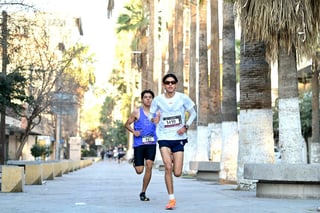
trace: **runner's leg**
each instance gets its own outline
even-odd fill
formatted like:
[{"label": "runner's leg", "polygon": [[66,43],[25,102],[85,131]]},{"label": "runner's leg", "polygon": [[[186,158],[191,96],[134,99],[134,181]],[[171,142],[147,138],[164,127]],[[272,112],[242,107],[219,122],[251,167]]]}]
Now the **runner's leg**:
[{"label": "runner's leg", "polygon": [[166,147],[161,147],[160,151],[164,165],[165,169],[165,181],[167,189],[168,195],[173,194],[173,185],[172,168],[172,154],[170,148]]}]

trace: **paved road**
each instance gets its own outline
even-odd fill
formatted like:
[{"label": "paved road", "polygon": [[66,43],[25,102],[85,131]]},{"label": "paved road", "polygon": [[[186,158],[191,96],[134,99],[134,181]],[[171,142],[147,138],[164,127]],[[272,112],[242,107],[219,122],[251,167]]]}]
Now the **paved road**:
[{"label": "paved road", "polygon": [[[146,202],[139,201],[139,195],[141,188],[142,176],[136,175],[131,165],[126,162],[119,164],[115,162],[102,161],[77,171],[62,176],[49,181],[42,185],[26,185],[23,193],[0,193],[0,213],[29,213],[33,212],[46,213],[80,213],[84,212],[95,213],[147,213],[168,212],[168,210],[164,210],[168,197],[165,188],[163,177],[163,172],[156,169],[153,170],[153,176],[147,194],[152,201]],[[235,190],[236,185],[221,185],[210,182],[198,181],[194,179],[175,178],[175,194],[177,201],[177,207],[173,212],[186,213],[190,212],[209,213],[306,213],[316,212],[320,204],[320,200],[298,200],[276,199],[264,199],[255,197],[255,192],[239,191]]]}]

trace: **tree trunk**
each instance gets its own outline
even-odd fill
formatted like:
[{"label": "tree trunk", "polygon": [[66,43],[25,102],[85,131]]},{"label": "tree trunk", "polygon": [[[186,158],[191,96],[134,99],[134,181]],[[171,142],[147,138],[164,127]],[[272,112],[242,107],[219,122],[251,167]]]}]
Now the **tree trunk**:
[{"label": "tree trunk", "polygon": [[312,86],[312,142],[320,142],[319,135],[319,74],[320,66],[319,68],[320,56],[320,52],[317,52],[315,57],[313,59],[313,67]]},{"label": "tree trunk", "polygon": [[171,0],[169,3],[168,0],[164,0],[158,3],[162,11],[160,16],[161,20],[161,27],[160,40],[161,40],[159,45],[161,46],[161,70],[159,70],[158,77],[158,86],[159,90],[157,94],[161,94],[162,92],[162,81],[161,83],[162,78],[167,71],[167,66],[169,61],[170,63],[169,56],[169,44],[170,46],[169,40],[169,36],[172,35],[169,29],[173,28],[172,27],[172,23],[171,18],[172,17],[167,14],[171,14],[171,6],[170,8]]},{"label": "tree trunk", "polygon": [[[189,97],[197,104],[198,104],[196,90],[197,70],[197,64],[198,66],[197,59],[197,50],[196,52],[197,44],[197,2],[195,1],[191,1],[190,4],[190,16],[191,21],[190,26],[190,49],[189,70]],[[190,127],[190,129],[196,129],[197,122],[193,122],[193,123]],[[195,118],[198,119],[198,118],[199,117]]]},{"label": "tree trunk", "polygon": [[184,54],[183,47],[184,49],[183,34],[183,3],[184,1],[179,0],[175,0],[174,24],[174,36],[173,34],[174,42],[174,59],[173,70],[170,71],[174,73],[176,73],[175,74],[179,80],[179,84],[177,84],[177,91],[184,92],[184,67],[183,52]]},{"label": "tree trunk", "polygon": [[154,61],[155,51],[154,43],[155,37],[154,39],[155,29],[154,22],[155,18],[154,3],[155,0],[148,0],[147,3],[150,16],[149,25],[149,33],[147,36],[148,40],[147,51],[148,56],[147,73],[148,74],[147,77],[147,87],[146,89],[152,89],[157,95],[157,83],[156,85],[154,81],[155,59]]},{"label": "tree trunk", "polygon": [[[9,61],[8,58],[8,40],[7,42],[8,35],[7,22],[7,18],[8,16],[6,11],[2,11],[2,18],[1,29],[2,27],[1,33],[2,39],[1,37],[2,57],[2,74],[6,76],[7,66]],[[4,104],[2,107],[1,105],[0,116],[0,165],[4,165],[7,159],[7,154],[8,144],[6,140],[6,107]]]},{"label": "tree trunk", "polygon": [[169,72],[174,72],[174,65],[175,61],[174,56],[174,47],[175,49],[174,42],[174,24],[175,10],[173,6],[173,5],[175,1],[172,1],[168,0],[168,21],[167,26],[169,35],[168,36],[168,60]]},{"label": "tree trunk", "polygon": [[287,50],[280,47],[279,49],[278,66],[279,107],[279,142],[281,154],[282,162],[285,163],[306,163],[306,145],[303,137],[301,132],[300,113],[298,93],[297,72],[296,59],[296,55],[294,47],[288,55]]},{"label": "tree trunk", "polygon": [[28,133],[24,133],[20,139],[19,141],[20,143],[17,150],[16,149],[15,160],[19,160],[22,155],[22,152],[24,147],[27,142],[29,133],[27,134]]},{"label": "tree trunk", "polygon": [[[189,45],[190,43],[189,50],[189,96],[196,104],[196,108],[198,104],[196,91],[197,91],[196,87],[197,81],[197,53],[196,49],[197,39],[197,22],[196,24],[197,16],[197,1],[190,1],[189,7],[190,9],[190,20]],[[188,140],[189,142],[187,146],[185,146],[184,165],[184,173],[190,173],[189,164],[190,161],[194,161],[196,157],[197,145],[197,123],[198,115],[195,120],[189,128],[188,131]]]},{"label": "tree trunk", "polygon": [[314,163],[319,162],[318,156],[320,156],[320,153],[315,153],[315,147],[319,147],[320,145],[319,132],[319,74],[320,66],[319,68],[320,56],[320,52],[316,52],[316,56],[313,59],[313,65],[312,86],[312,137],[311,142],[308,142],[308,147],[307,145],[308,151],[308,163]]},{"label": "tree trunk", "polygon": [[238,133],[237,114],[236,91],[236,86],[235,43],[235,28],[234,23],[233,2],[225,1],[223,3],[223,39],[224,37],[223,46],[223,78],[222,85],[223,85],[222,94],[222,147],[219,178],[220,182],[225,183],[236,183],[237,179],[237,166],[238,144]]},{"label": "tree trunk", "polygon": [[209,94],[208,93],[209,101],[209,111],[208,118],[210,134],[210,157],[209,155],[210,160],[216,162],[220,162],[221,158],[222,138],[222,132],[221,125],[222,121],[221,108],[221,89],[220,78],[221,74],[220,70],[219,51],[220,53],[219,46],[219,19],[218,0],[211,0],[210,4],[211,12],[211,47],[210,51],[211,55],[210,71],[210,75]]},{"label": "tree trunk", "polygon": [[209,157],[209,149],[208,126],[208,93],[208,60],[207,25],[207,0],[203,0],[199,5],[199,104],[198,123],[197,132],[198,130],[197,139],[197,151],[196,160],[200,161],[208,161]]},{"label": "tree trunk", "polygon": [[254,42],[244,41],[242,37],[241,41],[240,76],[240,104],[239,127],[239,144],[237,177],[238,185],[241,188],[246,187],[242,185],[248,182],[244,180],[243,174],[244,164],[249,163],[270,163],[274,162],[273,120],[273,116],[271,108],[271,82],[270,67],[266,60],[266,46],[261,42]]}]

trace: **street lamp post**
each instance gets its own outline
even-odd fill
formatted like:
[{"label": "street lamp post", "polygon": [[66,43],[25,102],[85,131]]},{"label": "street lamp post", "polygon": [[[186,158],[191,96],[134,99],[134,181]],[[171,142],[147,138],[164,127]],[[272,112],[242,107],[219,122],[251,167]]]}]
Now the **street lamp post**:
[{"label": "street lamp post", "polygon": [[[62,106],[63,93],[60,92],[62,83],[61,84],[62,79],[61,78],[62,70],[60,70],[57,77],[57,90],[60,91],[56,94],[57,96],[57,102],[58,102],[56,106],[57,107],[56,112],[56,137],[55,158],[56,160],[60,160],[60,150],[61,132],[61,124]],[[63,52],[65,51],[64,45],[63,43],[59,43],[58,46],[59,50],[60,60],[62,61],[63,56]]]},{"label": "street lamp post", "polygon": [[[58,113],[57,111],[56,118],[56,138],[55,157],[56,160],[60,160],[60,148],[61,132],[61,112],[59,112],[60,110],[58,109]],[[59,105],[58,108],[59,108],[61,108]],[[60,103],[59,104],[60,106]]]}]

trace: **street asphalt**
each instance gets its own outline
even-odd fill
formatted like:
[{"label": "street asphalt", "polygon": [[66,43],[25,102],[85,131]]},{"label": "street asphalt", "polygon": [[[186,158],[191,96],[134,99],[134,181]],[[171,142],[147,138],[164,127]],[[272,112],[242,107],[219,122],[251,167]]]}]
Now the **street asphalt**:
[{"label": "street asphalt", "polygon": [[[46,213],[114,213],[148,213],[167,212],[171,210],[164,210],[168,200],[164,180],[164,172],[157,169],[153,169],[153,175],[147,193],[150,201],[140,201],[139,196],[143,176],[135,173],[132,165],[127,162],[123,162],[119,164],[115,161],[104,160],[82,169],[66,174],[61,177],[57,177],[53,180],[46,181],[41,185],[25,185],[24,192],[12,193],[0,193],[0,213],[29,213],[33,212]],[[320,200],[282,199],[273,199],[257,198],[254,191],[242,191],[236,190],[236,185],[223,185],[212,182],[199,181],[193,178],[174,178],[175,190],[175,195],[177,202],[175,212],[187,213],[192,212],[209,213],[303,213],[320,212]]]}]

